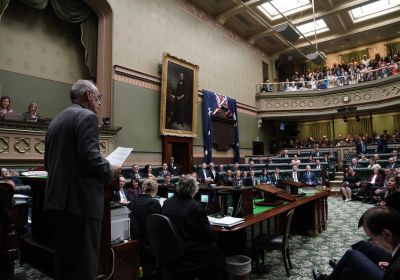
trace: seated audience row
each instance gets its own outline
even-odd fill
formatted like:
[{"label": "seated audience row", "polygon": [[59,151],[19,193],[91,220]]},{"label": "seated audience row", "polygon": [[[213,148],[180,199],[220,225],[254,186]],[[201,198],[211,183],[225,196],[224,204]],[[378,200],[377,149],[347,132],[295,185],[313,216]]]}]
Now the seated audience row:
[{"label": "seated audience row", "polygon": [[[5,118],[7,114],[12,113],[16,113],[16,111],[10,108],[11,104],[11,100],[9,96],[4,96],[0,98],[0,118]],[[27,119],[37,119],[41,118],[41,116],[38,112],[38,107],[37,103],[33,102],[31,102],[28,107],[28,111],[27,111],[22,114],[22,118]]]}]

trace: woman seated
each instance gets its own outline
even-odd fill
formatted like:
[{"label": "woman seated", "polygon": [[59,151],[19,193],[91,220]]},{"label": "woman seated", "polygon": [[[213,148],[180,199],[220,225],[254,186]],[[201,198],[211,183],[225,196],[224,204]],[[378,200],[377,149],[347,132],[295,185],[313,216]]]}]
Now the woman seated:
[{"label": "woman seated", "polygon": [[370,169],[378,168],[378,170],[382,167],[377,163],[376,162],[375,158],[371,158],[367,161],[369,161],[369,165],[366,167]]},{"label": "woman seated", "polygon": [[268,171],[265,167],[263,170],[262,168],[262,172],[260,177],[259,178],[261,184],[271,184],[271,179],[269,175],[268,176]]},{"label": "woman seated", "polygon": [[152,166],[150,164],[146,164],[148,165],[145,165],[144,170],[144,174],[145,178],[155,178],[155,177],[152,173]]},{"label": "woman seated", "polygon": [[400,177],[396,176],[392,176],[388,178],[386,183],[387,187],[387,192],[386,190],[384,201],[381,202],[380,205],[383,206],[385,205],[393,208],[399,211],[400,211]]},{"label": "woman seated", "polygon": [[31,102],[28,107],[28,111],[24,113],[22,115],[24,119],[37,119],[41,118],[41,116],[38,112],[38,107],[37,103],[33,102]]},{"label": "woman seated", "polygon": [[355,189],[359,188],[360,180],[361,180],[359,176],[355,173],[352,167],[351,168],[350,166],[345,174],[343,182],[341,186],[341,191],[344,196],[346,202],[352,200],[352,190]]},{"label": "woman seated", "polygon": [[140,186],[139,181],[138,179],[134,178],[132,178],[127,191],[127,197],[128,201],[132,202],[133,201],[143,192],[143,188]]},{"label": "woman seated", "polygon": [[11,101],[9,96],[4,96],[0,98],[0,116],[1,118],[5,117],[6,114],[10,113],[14,113],[16,112],[12,109],[10,109],[10,105]]},{"label": "woman seated", "polygon": [[203,206],[193,198],[198,191],[199,186],[195,178],[190,175],[184,175],[180,180],[176,189],[177,194],[165,201],[162,208],[162,214],[167,216],[175,226],[183,240],[184,246],[184,255],[182,259],[175,264],[181,270],[185,269],[192,271],[191,276],[200,279],[221,279],[223,268],[223,260],[222,255],[217,244],[217,237],[215,232],[212,228],[207,217],[207,214]]}]

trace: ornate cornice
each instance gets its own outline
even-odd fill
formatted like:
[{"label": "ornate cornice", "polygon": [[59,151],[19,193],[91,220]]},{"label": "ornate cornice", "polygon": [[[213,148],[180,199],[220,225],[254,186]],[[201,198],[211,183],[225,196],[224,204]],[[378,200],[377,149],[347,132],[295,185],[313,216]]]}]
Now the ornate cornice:
[{"label": "ornate cornice", "polygon": [[373,112],[378,110],[381,111],[387,108],[392,108],[398,105],[400,100],[400,75],[396,75],[379,80],[320,91],[290,92],[278,93],[256,94],[258,114],[259,118],[294,117],[303,116],[308,117],[321,116],[325,116],[338,114],[338,109],[354,108],[354,111],[360,112],[365,111]]}]

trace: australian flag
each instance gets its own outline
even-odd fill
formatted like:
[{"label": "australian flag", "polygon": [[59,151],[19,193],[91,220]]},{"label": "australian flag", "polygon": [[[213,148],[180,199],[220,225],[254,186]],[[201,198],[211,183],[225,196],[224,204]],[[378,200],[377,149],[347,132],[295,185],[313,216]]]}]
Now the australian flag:
[{"label": "australian flag", "polygon": [[237,111],[236,100],[222,95],[220,94],[211,92],[203,89],[203,101],[202,105],[203,107],[202,111],[203,111],[202,117],[203,123],[203,131],[204,153],[204,162],[209,163],[212,161],[212,153],[211,130],[211,116],[222,110],[228,118],[235,120],[233,138],[235,144],[234,149],[234,162],[240,162],[240,157],[239,134],[238,128]]}]

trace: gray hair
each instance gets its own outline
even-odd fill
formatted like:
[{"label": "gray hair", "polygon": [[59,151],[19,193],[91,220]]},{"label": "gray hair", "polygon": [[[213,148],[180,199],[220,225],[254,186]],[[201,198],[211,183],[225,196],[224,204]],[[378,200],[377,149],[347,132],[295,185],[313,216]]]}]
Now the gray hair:
[{"label": "gray hair", "polygon": [[193,197],[197,192],[199,188],[196,178],[190,175],[185,175],[183,176],[182,176],[176,188],[177,193],[183,196],[188,197]]},{"label": "gray hair", "polygon": [[96,92],[97,90],[97,88],[93,82],[89,80],[79,80],[74,84],[73,84],[70,90],[70,99],[73,101],[79,98],[89,91],[93,91]]}]

